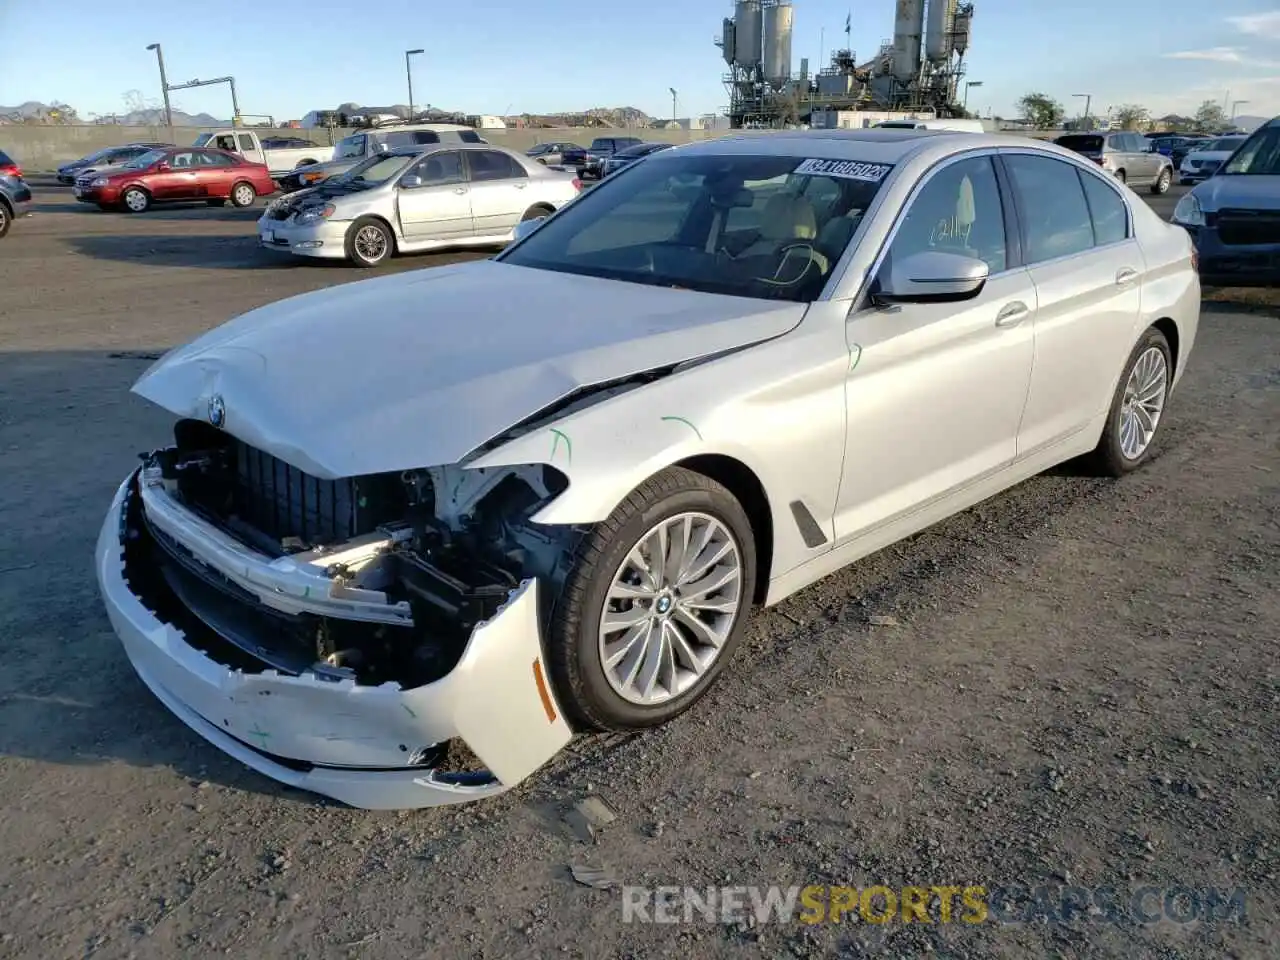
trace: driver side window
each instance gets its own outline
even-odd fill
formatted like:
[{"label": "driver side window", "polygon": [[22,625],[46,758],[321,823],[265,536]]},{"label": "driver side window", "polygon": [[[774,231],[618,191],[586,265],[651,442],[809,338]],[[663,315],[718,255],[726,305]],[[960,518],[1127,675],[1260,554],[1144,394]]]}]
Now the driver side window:
[{"label": "driver side window", "polygon": [[1007,249],[1003,207],[994,168],[990,157],[976,157],[953,163],[941,169],[928,180],[909,206],[889,249],[889,261],[898,261],[919,253],[937,251],[959,254],[986,262],[992,275],[1006,270]]},{"label": "driver side window", "polygon": [[437,186],[460,183],[464,180],[460,153],[455,150],[433,153],[419,161],[410,171],[408,175],[420,177],[422,187]]}]

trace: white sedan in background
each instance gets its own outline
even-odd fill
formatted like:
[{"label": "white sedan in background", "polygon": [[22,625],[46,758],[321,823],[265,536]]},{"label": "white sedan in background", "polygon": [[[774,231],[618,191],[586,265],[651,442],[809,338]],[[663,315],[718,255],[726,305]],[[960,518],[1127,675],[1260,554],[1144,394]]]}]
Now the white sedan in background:
[{"label": "white sedan in background", "polygon": [[[1191,241],[1095,164],[1064,149],[1013,137],[937,131],[863,130],[720,139],[658,152],[544,219],[527,221],[497,258],[323,289],[259,308],[165,355],[133,389],[177,418],[172,445],[151,455],[119,488],[98,538],[96,565],[106,609],[138,674],[159,699],[202,737],[265,775],[363,807],[418,807],[494,796],[535,772],[579,731],[647,729],[696,704],[731,660],[753,605],[773,605],[821,577],[1066,460],[1086,454],[1097,471],[1119,477],[1145,463],[1195,342],[1201,297]],[[469,746],[477,768],[453,766],[453,743]]]},{"label": "white sedan in background", "polygon": [[396,253],[412,253],[448,247],[500,245],[509,241],[516,223],[550,214],[575,197],[583,185],[573,174],[549,169],[513,151],[485,144],[438,144],[410,147],[370,157],[344,173],[325,180],[320,185],[286,195],[270,203],[257,223],[261,246],[298,255],[349,260],[363,267],[378,266]]}]

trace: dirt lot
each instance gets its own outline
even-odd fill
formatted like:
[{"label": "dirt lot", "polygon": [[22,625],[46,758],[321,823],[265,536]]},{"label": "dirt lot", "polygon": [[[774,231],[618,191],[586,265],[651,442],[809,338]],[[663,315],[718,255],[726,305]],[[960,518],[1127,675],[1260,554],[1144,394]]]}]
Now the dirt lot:
[{"label": "dirt lot", "polygon": [[[67,193],[43,189],[38,217],[18,223],[0,255],[0,531],[0,637],[6,656],[0,687],[0,956],[583,957],[894,955],[972,957],[1275,957],[1280,925],[1280,318],[1265,310],[1213,305],[1153,463],[1119,484],[1054,472],[880,554],[755,618],[737,663],[703,704],[669,727],[641,738],[584,738],[522,788],[487,805],[406,814],[357,812],[280,788],[210,748],[161,707],[134,676],[99,606],[89,558],[104,508],[137,452],[166,441],[167,420],[126,393],[153,354],[254,306],[368,274],[278,259],[254,246],[251,212],[192,208],[131,217],[77,207]],[[647,885],[971,885],[1244,890],[1247,918],[1234,921],[957,923],[727,924],[623,924],[621,891],[594,889],[571,879],[570,865],[603,867],[625,883]],[[593,792],[618,815],[587,845],[563,823],[567,809]],[[449,258],[417,257],[393,269],[425,268]]]}]

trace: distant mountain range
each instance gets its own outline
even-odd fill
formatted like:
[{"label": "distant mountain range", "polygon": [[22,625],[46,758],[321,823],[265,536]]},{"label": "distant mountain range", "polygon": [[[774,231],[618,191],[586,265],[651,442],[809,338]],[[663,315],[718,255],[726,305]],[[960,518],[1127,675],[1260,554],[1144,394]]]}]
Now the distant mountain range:
[{"label": "distant mountain range", "polygon": [[[16,106],[0,106],[0,123],[28,123],[57,124],[94,122],[79,116],[75,108],[59,103],[47,104],[35,101],[29,101]],[[165,123],[164,111],[160,108],[150,108],[109,115],[99,115],[96,119],[101,122],[109,122],[138,126],[159,126]],[[192,115],[175,109],[172,113],[173,123],[178,126],[229,126],[229,121],[219,119],[205,113]]]}]

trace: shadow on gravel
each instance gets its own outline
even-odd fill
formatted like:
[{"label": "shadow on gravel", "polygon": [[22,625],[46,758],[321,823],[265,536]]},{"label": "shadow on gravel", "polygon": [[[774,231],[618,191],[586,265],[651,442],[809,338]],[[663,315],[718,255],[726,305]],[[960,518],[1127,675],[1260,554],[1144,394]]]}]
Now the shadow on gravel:
[{"label": "shadow on gravel", "polygon": [[0,675],[0,770],[15,770],[15,760],[72,767],[125,765],[142,769],[167,768],[195,782],[205,781],[313,806],[326,800],[286,788],[223,755],[168,711],[138,679],[110,625],[99,595],[93,561],[97,537],[116,487],[137,463],[137,453],[167,443],[172,417],[128,393],[134,380],[172,343],[132,350],[0,352],[0,522],[6,548],[0,558],[0,649],[9,665]]},{"label": "shadow on gravel", "polygon": [[330,268],[343,262],[296,257],[264,250],[259,246],[256,235],[250,231],[243,236],[211,236],[166,234],[144,235],[93,235],[67,238],[67,242],[76,252],[96,259],[142,263],[150,266],[239,270]]}]

